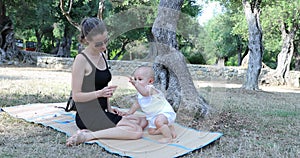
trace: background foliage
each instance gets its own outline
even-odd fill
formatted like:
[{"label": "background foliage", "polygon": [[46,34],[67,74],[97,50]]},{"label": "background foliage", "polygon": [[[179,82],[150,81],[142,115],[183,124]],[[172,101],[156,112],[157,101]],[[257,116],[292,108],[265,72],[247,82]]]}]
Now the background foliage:
[{"label": "background foliage", "polygon": [[[213,0],[219,2],[223,7],[222,13],[216,15],[203,25],[198,24],[197,17],[202,14],[202,6],[198,4],[196,0],[185,0],[182,9],[183,16],[178,27],[178,41],[180,50],[186,57],[189,63],[198,64],[216,64],[219,59],[225,59],[225,65],[239,65],[242,57],[247,47],[248,37],[247,25],[243,11],[242,2],[235,0]],[[110,28],[112,37],[108,48],[110,59],[119,59],[130,60],[143,58],[153,50],[151,44],[153,40],[151,33],[151,28],[156,16],[159,0],[134,0],[114,1],[106,0],[103,18]],[[10,1],[4,0],[8,16],[13,20],[15,32],[15,38],[27,41],[33,41],[37,42],[38,51],[55,54],[60,41],[67,37],[72,38],[71,55],[74,56],[77,54],[78,45],[77,36],[79,32],[67,20],[61,12],[59,6],[59,1],[17,0]],[[285,0],[271,1],[273,0],[264,0],[261,6],[261,22],[263,29],[263,37],[264,49],[263,62],[272,68],[276,68],[277,56],[281,49],[282,43],[280,28],[280,21],[284,21],[290,29],[296,20],[299,19],[299,1]],[[79,23],[82,18],[90,16],[95,17],[97,14],[99,0],[92,1],[88,0],[73,0],[73,5],[70,14],[73,20]],[[295,40],[295,56],[298,56],[299,38],[299,32],[297,29]],[[296,58],[293,58],[291,68],[295,68]],[[63,8],[68,8],[69,3],[65,3]]]}]

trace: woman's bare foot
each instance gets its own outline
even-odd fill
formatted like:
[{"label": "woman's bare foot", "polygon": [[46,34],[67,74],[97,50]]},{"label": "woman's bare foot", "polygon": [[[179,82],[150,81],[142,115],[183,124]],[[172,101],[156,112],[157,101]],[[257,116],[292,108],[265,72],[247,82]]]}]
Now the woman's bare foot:
[{"label": "woman's bare foot", "polygon": [[77,131],[77,133],[72,136],[71,137],[67,139],[66,144],[66,145],[70,147],[76,145],[78,145],[87,141],[86,134],[90,132],[91,132],[91,131],[85,129]]}]

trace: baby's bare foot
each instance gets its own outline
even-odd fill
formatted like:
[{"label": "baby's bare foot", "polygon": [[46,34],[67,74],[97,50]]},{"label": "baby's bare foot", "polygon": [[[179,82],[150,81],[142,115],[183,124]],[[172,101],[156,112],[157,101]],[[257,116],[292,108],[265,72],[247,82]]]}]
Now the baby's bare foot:
[{"label": "baby's bare foot", "polygon": [[177,137],[177,135],[175,131],[175,129],[173,125],[172,125],[170,126],[169,126],[171,133],[173,139]]},{"label": "baby's bare foot", "polygon": [[170,143],[172,142],[172,138],[161,138],[161,139],[157,141],[163,144]]}]

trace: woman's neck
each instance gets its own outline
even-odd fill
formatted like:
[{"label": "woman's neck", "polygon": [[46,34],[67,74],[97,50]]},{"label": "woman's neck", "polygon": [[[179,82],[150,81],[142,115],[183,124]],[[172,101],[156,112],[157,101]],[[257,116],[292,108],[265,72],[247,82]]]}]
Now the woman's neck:
[{"label": "woman's neck", "polygon": [[84,52],[94,57],[99,56],[99,52],[97,52],[94,50],[88,47],[86,47],[83,52]]}]

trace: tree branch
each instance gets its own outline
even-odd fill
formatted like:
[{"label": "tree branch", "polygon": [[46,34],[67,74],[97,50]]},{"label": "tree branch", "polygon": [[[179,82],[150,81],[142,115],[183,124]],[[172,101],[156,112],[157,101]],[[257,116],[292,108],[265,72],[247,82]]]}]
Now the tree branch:
[{"label": "tree branch", "polygon": [[61,11],[65,17],[66,17],[70,24],[71,24],[80,31],[81,30],[78,23],[74,22],[71,17],[70,14],[72,8],[73,0],[70,0],[69,3],[69,8],[68,12],[65,11],[63,6],[64,2],[64,0],[60,0],[60,7]]},{"label": "tree branch", "polygon": [[99,2],[98,13],[97,17],[101,20],[103,19],[103,12],[105,8],[104,1],[105,0],[100,0]]}]

